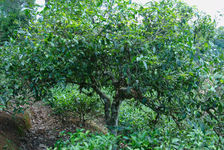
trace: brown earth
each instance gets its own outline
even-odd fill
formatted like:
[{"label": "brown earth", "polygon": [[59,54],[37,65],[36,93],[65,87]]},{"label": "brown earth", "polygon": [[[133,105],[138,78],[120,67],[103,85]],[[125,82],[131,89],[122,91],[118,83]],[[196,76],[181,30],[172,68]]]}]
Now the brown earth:
[{"label": "brown earth", "polygon": [[24,136],[26,131],[27,130],[28,130],[30,126],[29,122],[26,122],[27,117],[25,116],[28,114],[20,114],[14,115],[4,112],[0,112],[0,150],[5,149],[9,150],[18,149],[19,145],[19,137]]},{"label": "brown earth", "polygon": [[[43,104],[43,102],[37,102],[31,105],[30,105],[28,109],[25,114],[20,114],[15,117],[11,117],[13,116],[2,111],[0,114],[0,150],[5,146],[6,150],[14,150],[12,149],[19,150],[17,149],[24,150],[45,150],[49,147],[54,147],[54,144],[61,138],[65,139],[69,137],[60,137],[59,134],[62,131],[71,132],[75,132],[77,128],[81,128],[80,124],[79,119],[73,116],[63,118],[62,116],[55,115],[50,107]],[[85,126],[81,126],[84,128],[92,131],[92,132],[96,131],[98,132],[107,133],[107,130],[104,125],[104,121],[101,117],[96,119],[92,119],[86,122]]]}]

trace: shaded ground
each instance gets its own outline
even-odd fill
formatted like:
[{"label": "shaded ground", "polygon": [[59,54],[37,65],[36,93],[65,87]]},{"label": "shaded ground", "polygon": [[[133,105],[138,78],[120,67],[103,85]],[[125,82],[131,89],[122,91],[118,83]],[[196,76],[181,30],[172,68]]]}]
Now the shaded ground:
[{"label": "shaded ground", "polygon": [[[76,128],[79,128],[80,123],[78,119],[73,117],[68,117],[64,119],[54,114],[53,113],[50,107],[46,106],[41,102],[37,102],[29,107],[28,111],[30,119],[22,119],[19,121],[22,126],[25,126],[26,129],[31,123],[31,128],[26,131],[25,129],[23,133],[18,133],[18,126],[12,118],[7,113],[6,117],[0,115],[0,145],[10,145],[14,148],[9,148],[10,150],[15,148],[16,150],[20,145],[20,149],[25,150],[45,150],[49,147],[53,147],[57,140],[59,140],[59,134],[61,131],[74,132],[76,131]],[[92,131],[96,131],[106,133],[107,131],[103,124],[104,120],[101,119],[86,121],[86,125],[82,128],[88,129]],[[6,138],[11,140],[8,140],[15,144],[9,144]]]},{"label": "shaded ground", "polygon": [[71,132],[75,132],[76,128],[76,126],[72,124],[63,124],[58,116],[54,115],[53,114],[51,110],[48,106],[44,106],[41,102],[40,102],[33,104],[28,110],[31,115],[30,116],[32,126],[21,140],[21,148],[24,150],[44,150],[48,147],[52,147],[58,139],[60,137],[58,136],[61,131],[66,130]]},{"label": "shaded ground", "polygon": [[13,116],[9,114],[4,112],[0,112],[0,150],[3,149],[11,150],[13,149],[17,149],[19,144],[19,137],[23,135],[24,134],[23,127],[25,127],[25,123],[24,123],[23,119],[17,116],[11,117]]}]

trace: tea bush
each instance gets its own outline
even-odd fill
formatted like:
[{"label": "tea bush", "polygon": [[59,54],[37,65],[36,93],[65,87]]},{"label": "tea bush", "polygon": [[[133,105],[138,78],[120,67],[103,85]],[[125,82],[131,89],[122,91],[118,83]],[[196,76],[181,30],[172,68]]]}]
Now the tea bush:
[{"label": "tea bush", "polygon": [[140,104],[134,103],[131,101],[127,101],[122,104],[120,109],[119,124],[119,134],[116,138],[113,134],[105,134],[90,133],[89,131],[79,130],[75,133],[69,133],[70,137],[67,141],[62,140],[58,141],[55,145],[55,149],[72,150],[80,149],[81,150],[103,150],[115,148],[123,150],[147,150],[151,149],[156,150],[172,150],[176,149],[181,150],[191,149],[196,150],[202,149],[203,150],[220,150],[224,149],[224,138],[217,135],[212,129],[212,128],[205,124],[203,124],[201,120],[187,118],[186,120],[181,122],[182,124],[179,128],[176,123],[173,119],[166,116],[161,116],[158,122],[154,125],[149,122],[155,119],[155,113],[148,108]]},{"label": "tea bush", "polygon": [[141,104],[134,103],[133,101],[123,103],[120,109],[119,124],[120,134],[123,138],[122,142],[126,144],[133,149],[139,148],[142,149],[177,149],[223,149],[224,142],[224,138],[216,134],[211,125],[203,123],[203,120],[199,119],[185,118],[187,119],[181,122],[177,125],[173,118],[164,115],[160,116],[157,123],[152,124],[153,120],[155,120],[156,116],[155,112],[154,112],[147,107]]},{"label": "tea bush", "polygon": [[142,103],[137,103],[134,101],[126,101],[128,102],[123,102],[123,103],[120,109],[119,122],[119,128],[121,132],[128,131],[128,130],[137,131],[143,130],[149,128],[151,124],[153,119],[155,119],[156,115],[154,112],[147,107],[141,104]]},{"label": "tea bush", "polygon": [[86,119],[86,115],[94,112],[98,112],[100,108],[100,104],[96,95],[91,96],[87,96],[87,93],[85,94],[83,92],[88,92],[89,91],[84,91],[81,93],[78,89],[78,86],[76,85],[70,85],[66,86],[57,86],[51,89],[52,97],[51,99],[46,102],[51,105],[55,113],[60,114],[65,114],[69,112],[74,114],[75,116],[76,112],[79,116],[80,120],[84,125],[84,123]]},{"label": "tea bush", "polygon": [[8,76],[0,71],[0,111],[9,111],[15,113],[22,113],[24,112],[24,108],[20,106],[22,106],[29,103],[32,100],[30,99],[33,95],[29,89],[27,89],[27,85],[21,83],[21,81],[15,79],[9,76]]},{"label": "tea bush", "polygon": [[[66,135],[70,135],[70,138],[66,141],[61,140],[56,143],[55,146],[54,150],[62,149],[65,150],[112,150],[113,145],[116,145],[116,139],[119,138],[114,136],[114,135],[109,134],[105,135],[99,134],[93,134],[88,131],[84,131],[83,129],[79,129],[76,133],[69,133]],[[63,135],[66,133],[62,132],[61,135]],[[51,147],[50,150],[52,149]]]},{"label": "tea bush", "polygon": [[156,150],[175,150],[173,149],[183,150],[190,149],[197,150],[201,149],[206,150],[223,150],[224,139],[222,138],[219,139],[214,133],[210,132],[204,133],[199,129],[193,129],[189,131],[181,130],[183,131],[177,131],[175,135],[170,132],[171,130],[175,131],[175,128],[165,129],[161,127],[153,130],[147,130],[138,132],[134,132],[128,136],[120,135],[116,137],[111,134],[105,134],[107,135],[102,134],[90,133],[89,131],[79,130],[75,133],[69,133],[70,138],[67,140],[59,140],[55,145],[54,150],[110,150],[114,147],[118,149],[125,150],[147,150],[151,149]]}]

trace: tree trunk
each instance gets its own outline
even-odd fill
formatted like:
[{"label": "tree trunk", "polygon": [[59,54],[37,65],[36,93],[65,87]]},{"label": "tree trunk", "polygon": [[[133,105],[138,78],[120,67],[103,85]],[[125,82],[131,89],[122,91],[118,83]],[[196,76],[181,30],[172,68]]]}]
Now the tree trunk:
[{"label": "tree trunk", "polygon": [[107,126],[110,122],[111,106],[111,102],[107,100],[104,100],[104,112],[105,114],[104,113],[105,117],[104,115],[106,123]]},{"label": "tree trunk", "polygon": [[119,108],[122,101],[121,97],[120,97],[118,93],[116,96],[115,96],[113,101],[111,105],[111,99],[105,94],[96,86],[93,86],[93,88],[96,92],[101,98],[104,102],[105,119],[107,127],[111,132],[112,134],[117,135],[118,123],[118,118]]},{"label": "tree trunk", "polygon": [[122,101],[118,98],[115,98],[112,103],[111,108],[110,120],[109,120],[108,124],[107,124],[112,134],[115,134],[113,135],[117,136],[118,126],[118,118],[119,110],[121,102]]}]

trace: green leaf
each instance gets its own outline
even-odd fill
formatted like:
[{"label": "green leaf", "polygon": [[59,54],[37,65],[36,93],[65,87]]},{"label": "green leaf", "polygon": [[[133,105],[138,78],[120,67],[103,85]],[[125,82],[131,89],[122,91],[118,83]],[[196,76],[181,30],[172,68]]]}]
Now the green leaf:
[{"label": "green leaf", "polygon": [[147,71],[148,69],[148,67],[145,61],[143,61],[144,66]]}]

